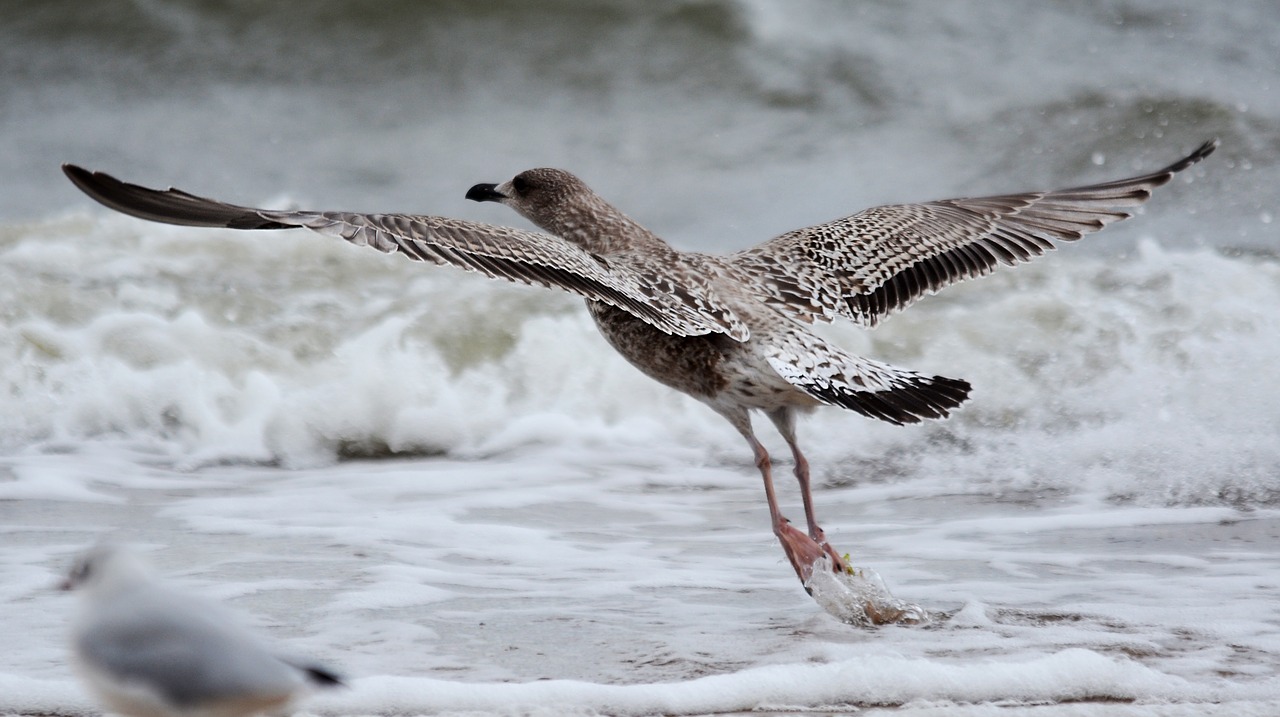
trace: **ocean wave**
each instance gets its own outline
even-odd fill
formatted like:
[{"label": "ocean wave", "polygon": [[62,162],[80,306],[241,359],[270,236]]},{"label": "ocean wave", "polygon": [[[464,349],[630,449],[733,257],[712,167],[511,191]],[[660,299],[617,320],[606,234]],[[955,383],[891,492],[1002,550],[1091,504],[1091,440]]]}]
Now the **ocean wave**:
[{"label": "ocean wave", "polygon": [[[608,348],[572,297],[489,281],[451,269],[430,268],[303,233],[252,234],[143,225],[126,218],[74,216],[4,229],[0,268],[5,321],[0,338],[7,409],[0,418],[3,448],[10,452],[90,439],[157,442],[185,465],[234,462],[312,465],[354,456],[443,454],[477,456],[549,445],[600,444],[678,446],[713,460],[747,461],[740,439],[712,411],[641,376]],[[1278,494],[1280,412],[1268,390],[1280,345],[1280,264],[1273,260],[1201,250],[1166,250],[1149,240],[1132,256],[1104,258],[1063,251],[1032,265],[951,289],[868,333],[843,325],[822,329],[850,350],[927,372],[964,377],[976,386],[971,401],[951,419],[910,429],[881,425],[832,409],[820,411],[802,427],[802,439],[830,482],[952,477],[960,490],[1097,489],[1114,499],[1175,503],[1274,504]]]},{"label": "ocean wave", "polygon": [[[352,210],[436,212],[488,219],[491,214],[460,200],[465,187],[538,165],[570,168],[663,235],[700,248],[735,249],[745,228],[760,229],[747,242],[849,213],[870,204],[1084,183],[1160,166],[1212,136],[1222,138],[1222,149],[1195,174],[1196,185],[1163,189],[1145,228],[1171,245],[1271,246],[1280,108],[1265,88],[1274,83],[1275,38],[1256,29],[1270,26],[1275,3],[1241,1],[1228,10],[1145,0],[1121,8],[1029,5],[1012,10],[975,4],[806,2],[787,4],[714,0],[639,5],[609,0],[501,5],[325,0],[305,13],[266,2],[103,2],[92,19],[62,0],[30,6],[0,30],[0,107],[24,109],[0,114],[0,152],[12,158],[9,187],[0,196],[0,216],[31,218],[82,205],[55,166],[70,160],[144,181],[169,182],[249,203],[284,189]],[[1115,240],[1134,237],[1123,225],[1109,232]]]}]

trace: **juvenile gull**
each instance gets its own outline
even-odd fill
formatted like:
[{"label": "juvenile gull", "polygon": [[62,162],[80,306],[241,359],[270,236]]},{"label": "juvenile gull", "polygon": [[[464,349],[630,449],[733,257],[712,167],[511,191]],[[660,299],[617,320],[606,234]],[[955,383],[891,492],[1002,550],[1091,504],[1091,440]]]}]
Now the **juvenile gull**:
[{"label": "juvenile gull", "polygon": [[[971,385],[963,380],[922,374],[846,353],[818,337],[805,325],[844,318],[867,327],[948,285],[1030,260],[1054,248],[1054,241],[1072,241],[1131,215],[1124,209],[1145,203],[1152,190],[1215,151],[1215,139],[1166,168],[1132,178],[1061,190],[875,207],[835,221],[789,232],[750,249],[723,256],[677,250],[598,196],[574,175],[559,169],[530,169],[503,183],[474,185],[465,197],[508,205],[547,233],[542,233],[435,216],[255,209],[210,200],[175,189],[152,190],[71,165],[62,167],[73,183],[101,204],[143,219],[181,225],[251,229],[305,228],[429,263],[454,265],[498,278],[565,290],[583,297],[604,338],[630,362],[655,380],[700,400],[731,423],[748,441],[763,480],[774,532],[801,581],[807,583],[816,566],[828,564],[839,574],[850,568],[828,541],[813,512],[808,464],[796,442],[795,416],[822,405],[837,406],[898,425],[943,417],[966,400]],[[772,481],[770,457],[753,432],[750,411],[761,410],[784,437],[792,453],[808,530],[795,529],[780,512]]]},{"label": "juvenile gull", "polygon": [[220,607],[166,587],[154,580],[136,556],[119,546],[103,545],[93,548],[78,560],[61,587],[82,592],[81,611],[73,626],[72,651],[79,671],[91,689],[111,711],[132,717],[243,717],[282,709],[310,685],[336,686],[342,681],[322,666],[276,654],[223,613]]}]

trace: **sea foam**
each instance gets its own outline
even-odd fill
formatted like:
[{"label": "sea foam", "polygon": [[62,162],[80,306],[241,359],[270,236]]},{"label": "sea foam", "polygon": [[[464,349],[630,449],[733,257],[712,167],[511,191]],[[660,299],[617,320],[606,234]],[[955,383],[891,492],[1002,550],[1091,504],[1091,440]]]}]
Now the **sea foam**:
[{"label": "sea foam", "polygon": [[[189,466],[227,462],[320,465],[341,457],[388,455],[490,455],[533,445],[670,445],[701,452],[707,460],[745,461],[740,439],[709,410],[642,377],[606,346],[575,299],[353,248],[306,232],[254,234],[152,226],[126,218],[73,216],[12,230],[1,265],[9,319],[0,330],[1,375],[9,401],[0,424],[8,448],[106,438],[153,442]],[[1027,266],[947,290],[869,332],[845,325],[817,328],[850,350],[926,372],[963,377],[976,386],[970,401],[951,419],[902,430],[831,409],[821,410],[801,427],[802,439],[828,481],[939,473],[994,490],[1100,488],[1117,498],[1169,503],[1269,504],[1277,499],[1280,415],[1268,391],[1280,342],[1280,265],[1271,259],[1198,250],[1166,250],[1148,239],[1130,256],[1102,257],[1063,250]]]}]

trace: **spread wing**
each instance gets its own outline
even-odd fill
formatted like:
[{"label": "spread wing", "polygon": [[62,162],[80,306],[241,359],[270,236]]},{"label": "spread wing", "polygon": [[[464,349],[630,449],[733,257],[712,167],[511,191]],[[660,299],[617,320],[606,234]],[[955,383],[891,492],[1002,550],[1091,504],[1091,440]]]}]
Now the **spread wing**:
[{"label": "spread wing", "polygon": [[177,189],[156,190],[124,182],[109,175],[68,164],[62,168],[72,182],[92,198],[110,208],[146,220],[179,225],[254,230],[305,228],[387,253],[399,252],[412,260],[450,265],[515,282],[560,289],[615,306],[670,334],[684,336],[723,332],[744,341],[741,328],[706,312],[663,292],[648,276],[622,264],[613,264],[553,235],[436,216],[276,210],[243,207],[193,195]]},{"label": "spread wing", "polygon": [[765,300],[793,317],[810,322],[843,316],[872,327],[883,317],[951,284],[990,273],[1000,264],[1013,265],[1026,262],[1055,248],[1054,241],[1072,241],[1132,215],[1122,208],[1140,205],[1149,199],[1152,191],[1217,149],[1217,140],[1208,141],[1182,160],[1158,171],[1132,178],[1063,190],[875,207],[833,222],[792,231],[730,257],[730,261],[758,288]]}]

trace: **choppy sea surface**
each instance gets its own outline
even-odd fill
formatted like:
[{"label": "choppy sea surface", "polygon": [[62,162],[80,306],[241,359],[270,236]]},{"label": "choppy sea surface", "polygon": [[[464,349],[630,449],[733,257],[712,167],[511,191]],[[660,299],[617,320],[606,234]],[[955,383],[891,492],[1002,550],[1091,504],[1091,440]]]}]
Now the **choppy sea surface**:
[{"label": "choppy sea surface", "polygon": [[[51,589],[74,553],[104,536],[137,544],[169,579],[228,603],[285,646],[340,666],[353,687],[302,703],[312,714],[705,714],[749,711],[921,715],[1272,715],[1280,710],[1280,225],[1280,11],[1273,2],[926,3],[734,2],[484,4],[385,2],[226,2],[19,3],[0,33],[0,538],[0,713],[76,715],[96,709],[67,666],[65,635],[74,600]],[[836,325],[823,331],[852,352],[973,382],[972,400],[950,420],[900,429],[829,408],[799,427],[814,470],[819,514],[834,544],[936,616],[930,626],[854,629],[827,616],[803,592],[773,539],[758,477],[740,437],[711,411],[644,378],[604,345],[577,299],[417,264],[302,232],[245,233],[154,225],[109,213],[78,194],[57,169],[65,161],[244,204],[431,213],[525,226],[502,208],[463,202],[465,188],[541,164],[570,168],[631,215],[682,247],[725,252],[879,203],[1082,184],[1155,169],[1216,135],[1220,150],[1158,192],[1138,217],[1028,265],[945,291],[869,332]],[[795,518],[800,511],[780,438],[760,428],[779,460],[781,497]]]}]

